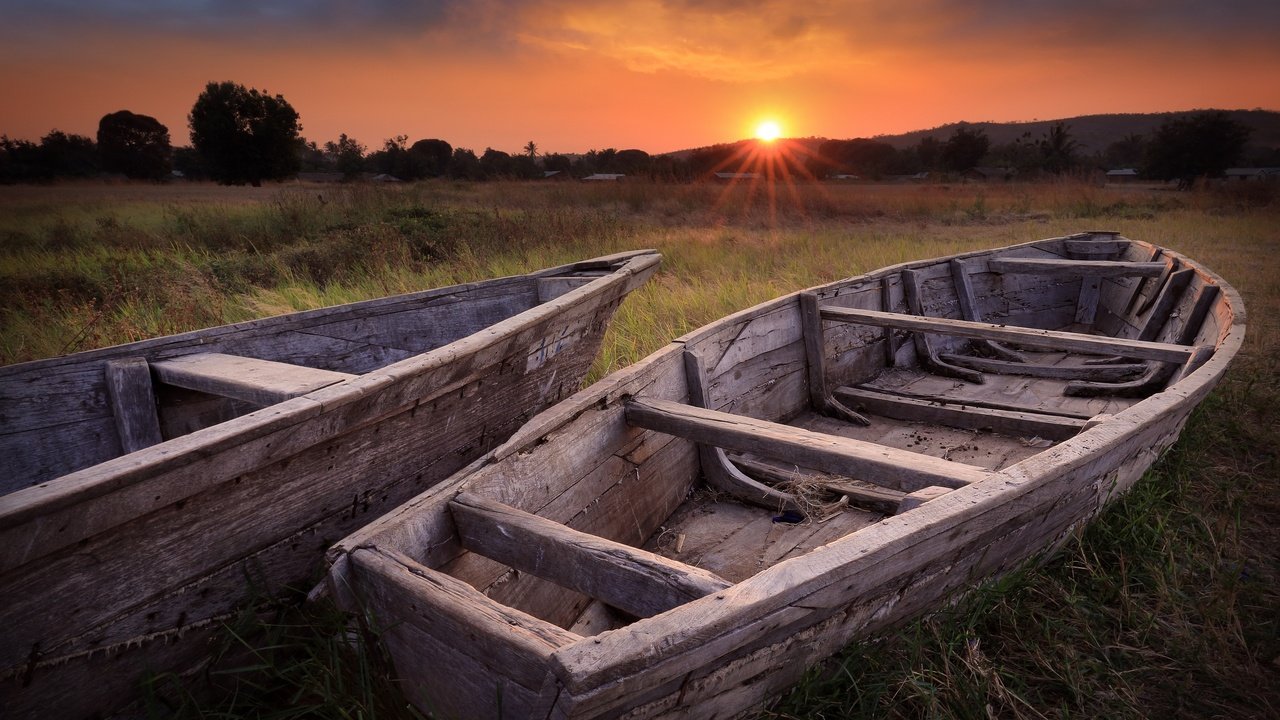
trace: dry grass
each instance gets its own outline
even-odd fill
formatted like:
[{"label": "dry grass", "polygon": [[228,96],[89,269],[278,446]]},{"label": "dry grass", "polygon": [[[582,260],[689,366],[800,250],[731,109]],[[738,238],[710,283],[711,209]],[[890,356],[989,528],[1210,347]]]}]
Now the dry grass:
[{"label": "dry grass", "polygon": [[[621,307],[592,377],[632,363],[680,334],[744,307],[792,290],[908,260],[1092,229],[1108,229],[1173,247],[1212,267],[1242,291],[1250,317],[1245,348],[1223,386],[1197,411],[1179,443],[1131,493],[1050,562],[1001,579],[946,610],[867,645],[853,646],[766,714],[775,717],[1021,717],[1068,716],[1274,717],[1279,710],[1280,506],[1280,221],[1275,188],[1180,193],[1148,188],[1104,188],[1079,184],[980,186],[783,186],[775,189],[717,186],[422,183],[399,187],[56,186],[49,188],[0,188],[0,361],[13,362],[265,315],[534,269],[622,249],[654,246],[666,256],[661,272]],[[289,688],[311,702],[350,649],[336,648],[319,622],[313,632],[290,632],[285,652],[234,679],[231,704],[183,703],[180,715],[271,715]],[[369,686],[359,684],[314,703],[313,716],[345,716],[362,707]],[[369,704],[366,716],[399,711]]]}]

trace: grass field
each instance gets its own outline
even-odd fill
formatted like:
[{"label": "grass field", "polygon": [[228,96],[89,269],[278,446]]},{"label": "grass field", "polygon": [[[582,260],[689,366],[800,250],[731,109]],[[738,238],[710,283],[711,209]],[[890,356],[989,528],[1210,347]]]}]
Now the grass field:
[{"label": "grass field", "polygon": [[[849,648],[762,715],[775,718],[918,717],[1280,717],[1280,229],[1280,193],[1263,185],[1182,193],[1150,188],[1105,188],[1085,184],[737,187],[710,185],[454,184],[429,182],[402,186],[284,186],[254,189],[193,185],[75,185],[0,188],[0,362],[11,363],[271,314],[529,270],[623,249],[653,247],[666,256],[660,273],[621,307],[592,378],[634,362],[671,339],[720,316],[793,290],[903,261],[1099,228],[1166,245],[1205,263],[1242,291],[1250,319],[1245,347],[1221,388],[1197,411],[1179,443],[1128,496],[1049,562],[1003,578],[936,614],[869,643]],[[198,702],[167,684],[152,710],[189,717],[394,717],[408,712],[386,692],[387,674],[375,654],[351,652],[331,614],[289,609],[247,635],[227,632],[228,647],[250,646],[249,661],[214,678],[221,692]]]}]

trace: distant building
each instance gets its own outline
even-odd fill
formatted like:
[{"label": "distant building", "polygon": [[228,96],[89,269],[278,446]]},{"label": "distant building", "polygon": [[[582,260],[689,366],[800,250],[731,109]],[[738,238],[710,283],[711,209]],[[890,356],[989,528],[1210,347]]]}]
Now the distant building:
[{"label": "distant building", "polygon": [[760,173],[750,172],[717,172],[713,174],[717,180],[724,181],[753,180],[761,178]]},{"label": "distant building", "polygon": [[963,179],[970,181],[981,182],[1010,181],[1014,176],[1017,171],[1011,168],[978,166],[966,171],[961,175]]},{"label": "distant building", "polygon": [[1228,181],[1251,181],[1276,180],[1280,179],[1280,168],[1228,168],[1225,172],[1225,176]]},{"label": "distant building", "polygon": [[841,173],[843,174],[836,174],[831,176],[831,179],[835,180],[846,181],[850,181],[859,180],[860,176],[853,174]]},{"label": "distant building", "polygon": [[1139,179],[1139,174],[1137,170],[1133,168],[1118,168],[1106,171],[1106,181],[1118,183],[1131,182],[1135,181]]},{"label": "distant building", "polygon": [[570,177],[568,173],[560,170],[552,170],[548,171],[544,171],[542,177],[547,180],[563,180]]},{"label": "distant building", "polygon": [[400,179],[390,174],[383,173],[372,176],[369,180],[373,182],[384,183],[397,183],[402,182]]},{"label": "distant building", "polygon": [[584,181],[603,182],[611,181],[616,182],[622,180],[625,176],[625,174],[617,173],[596,173],[583,178]]}]

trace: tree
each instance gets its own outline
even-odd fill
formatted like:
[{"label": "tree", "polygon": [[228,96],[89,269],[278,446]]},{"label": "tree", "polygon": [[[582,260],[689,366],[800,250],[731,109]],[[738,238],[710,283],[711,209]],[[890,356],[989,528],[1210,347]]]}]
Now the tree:
[{"label": "tree", "polygon": [[40,146],[41,161],[51,176],[66,177],[85,177],[96,175],[100,169],[100,161],[98,149],[93,140],[85,136],[64,133],[55,129],[42,138]]},{"label": "tree", "polygon": [[1074,167],[1077,161],[1077,150],[1078,144],[1071,136],[1069,128],[1064,122],[1056,122],[1049,130],[1044,137],[1038,143],[1042,160],[1042,168],[1046,171],[1056,174],[1060,174]]},{"label": "tree", "polygon": [[1233,166],[1240,158],[1250,134],[1249,128],[1231,119],[1225,112],[1206,112],[1168,120],[1157,129],[1147,146],[1144,173],[1147,177],[1166,180],[1178,178],[1180,187],[1188,187],[1196,177],[1221,177],[1227,168]]},{"label": "tree", "polygon": [[189,180],[203,180],[209,177],[208,172],[205,167],[203,159],[198,151],[192,146],[181,146],[173,149],[172,158],[172,169],[181,176]]},{"label": "tree", "polygon": [[530,140],[523,148],[524,154],[530,158],[536,158],[538,154],[537,146],[534,141]]},{"label": "tree", "polygon": [[4,135],[0,135],[0,183],[12,183],[51,179],[52,175],[45,163],[41,147],[27,140],[11,139]]},{"label": "tree", "polygon": [[989,149],[990,142],[983,130],[962,125],[955,130],[953,134],[941,147],[941,157],[944,167],[955,172],[964,172],[976,166]]},{"label": "tree", "polygon": [[424,177],[440,177],[448,174],[450,162],[453,154],[453,149],[449,143],[440,139],[424,139],[416,142],[409,148],[409,153],[413,158],[416,166],[421,168]]},{"label": "tree", "polygon": [[508,153],[490,148],[486,148],[479,160],[485,178],[510,177],[516,175],[516,167]]},{"label": "tree", "polygon": [[264,180],[279,180],[296,174],[300,167],[298,152],[301,129],[298,112],[280,95],[273,95],[230,82],[215,83],[211,82],[199,96],[188,117],[193,144],[200,154],[211,177],[222,184],[237,185],[248,183],[257,186]]},{"label": "tree", "polygon": [[356,178],[364,169],[366,147],[343,132],[336,143],[331,141],[325,144],[325,153],[333,159],[334,168],[348,180]]},{"label": "tree", "polygon": [[927,170],[934,170],[938,168],[942,145],[938,139],[932,136],[927,136],[922,138],[915,148],[915,153],[921,166]]},{"label": "tree", "polygon": [[553,171],[566,172],[570,171],[572,164],[571,159],[567,156],[558,153],[554,153],[543,156],[543,168],[547,171]]},{"label": "tree", "polygon": [[474,180],[479,179],[484,175],[479,159],[473,151],[467,148],[456,148],[450,161],[448,174],[451,178]]},{"label": "tree", "polygon": [[1111,168],[1136,167],[1142,163],[1144,158],[1146,141],[1143,135],[1132,133],[1109,144],[1103,154],[1103,160],[1106,167]]},{"label": "tree", "polygon": [[122,110],[102,116],[98,124],[97,142],[103,168],[106,172],[121,173],[131,178],[157,180],[166,178],[170,175],[172,150],[168,128],[153,117]]}]

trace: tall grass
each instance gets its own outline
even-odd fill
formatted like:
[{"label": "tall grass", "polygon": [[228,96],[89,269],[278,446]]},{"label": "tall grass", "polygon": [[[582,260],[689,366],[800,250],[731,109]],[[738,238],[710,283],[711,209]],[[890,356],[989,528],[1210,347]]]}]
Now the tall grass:
[{"label": "tall grass", "polygon": [[[763,715],[775,717],[1275,716],[1279,709],[1280,551],[1277,481],[1280,471],[1280,206],[1275,188],[1253,187],[1180,193],[1148,188],[1106,188],[1077,183],[982,186],[751,186],[688,185],[466,184],[426,183],[394,187],[296,187],[232,190],[199,185],[0,188],[0,362],[15,362],[255,317],[526,271],[629,248],[657,247],[666,257],[660,273],[621,307],[591,374],[594,378],[634,362],[671,339],[731,312],[786,292],[903,261],[1093,229],[1108,229],[1173,247],[1207,264],[1243,292],[1250,318],[1245,348],[1223,386],[1195,413],[1180,442],[1133,491],[1054,558],[1001,579],[925,619],[845,651]],[[369,704],[370,695],[388,690],[386,671],[320,610],[286,611],[251,633],[229,628],[228,639],[253,660],[215,678],[213,699],[160,683],[156,713],[198,717],[395,717],[409,712],[402,703]]]}]

